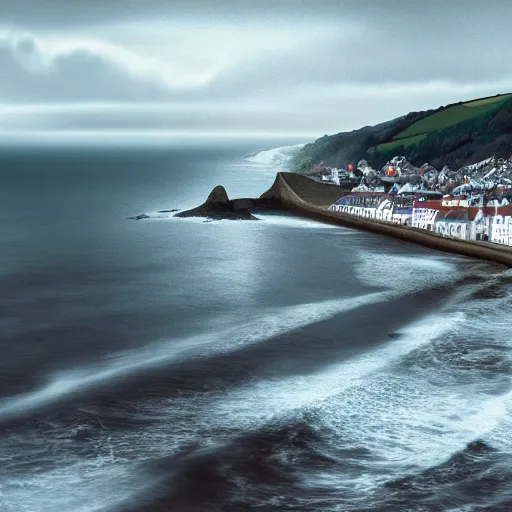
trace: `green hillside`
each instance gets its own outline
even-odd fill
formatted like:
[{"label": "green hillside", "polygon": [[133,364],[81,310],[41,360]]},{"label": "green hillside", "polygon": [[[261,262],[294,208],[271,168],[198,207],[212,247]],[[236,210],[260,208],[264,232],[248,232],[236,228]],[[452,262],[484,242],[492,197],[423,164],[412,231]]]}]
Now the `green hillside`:
[{"label": "green hillside", "polygon": [[482,160],[492,155],[509,157],[512,153],[512,94],[505,94],[458,103],[423,112],[413,112],[397,119],[371,127],[367,126],[359,130],[323,137],[303,148],[294,162],[297,171],[306,172],[321,161],[328,165],[340,167],[365,159],[377,167],[384,165],[391,157],[404,154],[413,164],[420,165],[428,161],[437,167],[447,165],[455,167]]},{"label": "green hillside", "polygon": [[426,134],[424,133],[418,135],[408,136],[401,138],[396,138],[392,141],[387,143],[377,145],[377,150],[381,152],[388,151],[401,146],[405,148],[416,145],[420,142],[426,138]]},{"label": "green hillside", "polygon": [[440,130],[448,126],[454,125],[470,119],[482,116],[499,109],[501,105],[509,99],[510,95],[506,95],[498,98],[490,98],[453,106],[444,110],[428,116],[413,124],[406,129],[395,136],[395,140],[415,135],[427,133]]},{"label": "green hillside", "polygon": [[512,94],[504,94],[506,95],[501,95],[470,101],[465,103],[464,106],[471,107],[475,107],[483,105],[487,105],[492,103],[501,102],[505,99],[511,98]]}]

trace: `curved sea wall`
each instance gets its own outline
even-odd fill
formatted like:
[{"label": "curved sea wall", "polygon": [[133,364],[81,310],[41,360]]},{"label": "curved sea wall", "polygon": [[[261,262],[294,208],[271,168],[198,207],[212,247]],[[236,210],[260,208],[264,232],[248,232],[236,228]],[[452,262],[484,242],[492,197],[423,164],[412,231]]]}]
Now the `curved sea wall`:
[{"label": "curved sea wall", "polygon": [[327,210],[328,207],[348,191],[337,186],[320,183],[298,174],[281,172],[277,174],[275,181],[271,188],[260,197],[280,204],[285,208],[312,219],[342,226],[371,232],[418,244],[433,249],[488,261],[512,267],[512,248],[484,242],[467,241],[447,237],[416,228],[395,225],[380,221],[359,218],[346,214]]}]

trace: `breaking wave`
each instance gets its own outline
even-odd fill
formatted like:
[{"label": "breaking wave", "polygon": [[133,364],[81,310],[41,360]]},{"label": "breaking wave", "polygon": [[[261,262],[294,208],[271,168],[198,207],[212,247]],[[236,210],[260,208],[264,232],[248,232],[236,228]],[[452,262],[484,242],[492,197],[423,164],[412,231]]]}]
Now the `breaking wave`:
[{"label": "breaking wave", "polygon": [[9,399],[0,404],[0,417],[4,420],[54,402],[73,394],[110,380],[139,372],[145,369],[157,367],[167,363],[180,362],[189,358],[210,356],[214,353],[235,350],[242,346],[257,342],[330,317],[343,312],[347,312],[362,306],[386,299],[383,293],[370,293],[359,297],[347,299],[335,299],[313,304],[303,304],[257,315],[247,322],[235,325],[219,332],[202,334],[179,340],[172,340],[155,344],[131,353],[112,355],[114,362],[107,365],[69,371],[56,377],[45,386],[35,391]]},{"label": "breaking wave", "polygon": [[300,144],[296,145],[291,145],[249,154],[245,156],[245,160],[254,164],[278,166],[286,168],[290,163],[292,159],[304,146],[304,144]]}]

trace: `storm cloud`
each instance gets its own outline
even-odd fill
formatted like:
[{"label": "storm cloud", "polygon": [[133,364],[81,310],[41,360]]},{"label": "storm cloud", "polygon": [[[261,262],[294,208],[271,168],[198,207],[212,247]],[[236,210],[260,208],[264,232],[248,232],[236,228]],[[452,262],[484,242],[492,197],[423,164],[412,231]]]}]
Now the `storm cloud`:
[{"label": "storm cloud", "polygon": [[512,6],[507,0],[430,2],[412,0],[277,2],[183,0],[167,2],[52,0],[0,1],[0,130],[168,130],[246,132],[262,131],[321,135],[379,122],[416,110],[432,108],[454,101],[512,91],[512,72],[507,65],[512,44],[509,28],[512,18]]}]

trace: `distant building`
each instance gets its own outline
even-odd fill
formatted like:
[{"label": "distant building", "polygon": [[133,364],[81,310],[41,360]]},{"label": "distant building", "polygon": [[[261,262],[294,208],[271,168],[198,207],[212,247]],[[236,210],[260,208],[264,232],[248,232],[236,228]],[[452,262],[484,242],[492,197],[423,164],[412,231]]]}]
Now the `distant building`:
[{"label": "distant building", "polygon": [[397,195],[371,190],[356,192],[352,192],[342,197],[328,208],[329,210],[370,219],[384,221],[433,232],[446,236],[467,240],[479,240],[512,246],[512,205],[484,205],[474,197],[459,196],[455,197],[447,196],[443,197],[441,193],[432,191],[419,191]]}]

